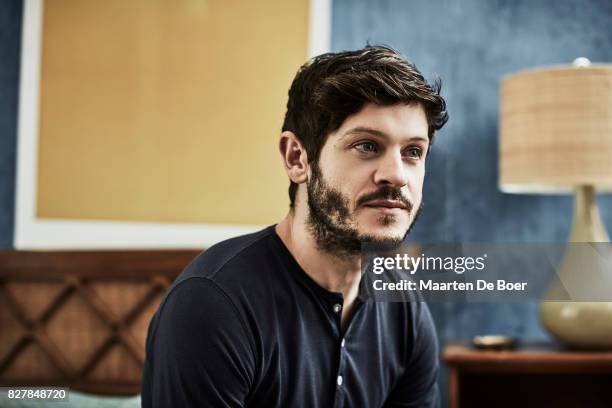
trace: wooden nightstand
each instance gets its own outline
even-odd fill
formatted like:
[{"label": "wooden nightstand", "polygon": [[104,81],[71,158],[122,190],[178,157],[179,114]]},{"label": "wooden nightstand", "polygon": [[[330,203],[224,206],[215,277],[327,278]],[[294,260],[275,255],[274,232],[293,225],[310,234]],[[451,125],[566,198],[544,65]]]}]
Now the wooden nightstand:
[{"label": "wooden nightstand", "polygon": [[566,350],[557,345],[541,343],[520,344],[514,351],[482,351],[465,344],[455,343],[444,347],[443,359],[448,365],[450,374],[449,389],[450,408],[505,407],[569,407],[608,408],[612,407],[612,352],[583,352]]}]

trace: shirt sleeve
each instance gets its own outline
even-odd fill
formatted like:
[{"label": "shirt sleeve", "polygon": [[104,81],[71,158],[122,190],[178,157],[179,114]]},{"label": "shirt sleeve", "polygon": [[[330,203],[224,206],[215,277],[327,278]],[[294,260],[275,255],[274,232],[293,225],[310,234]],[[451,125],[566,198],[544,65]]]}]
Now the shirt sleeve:
[{"label": "shirt sleeve", "polygon": [[403,376],[385,403],[384,408],[431,408],[440,406],[440,397],[437,383],[439,370],[438,341],[432,317],[425,302],[415,302],[410,305],[415,307],[413,331],[414,335],[413,349],[410,354],[409,362]]},{"label": "shirt sleeve", "polygon": [[246,326],[228,297],[214,282],[205,278],[191,278],[178,284],[173,288],[151,322],[147,342],[147,350],[142,382],[142,408],[167,407],[243,407],[253,383],[255,362],[252,339],[247,333]]}]

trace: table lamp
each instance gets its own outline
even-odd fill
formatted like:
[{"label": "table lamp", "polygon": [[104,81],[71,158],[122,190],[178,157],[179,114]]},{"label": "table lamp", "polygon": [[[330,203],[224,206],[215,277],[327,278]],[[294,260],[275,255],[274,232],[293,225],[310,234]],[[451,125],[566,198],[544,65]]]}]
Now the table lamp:
[{"label": "table lamp", "polygon": [[[600,217],[595,198],[596,191],[612,191],[612,64],[592,64],[585,58],[578,58],[570,65],[522,71],[505,77],[501,83],[500,165],[499,182],[502,191],[516,193],[574,193],[574,215],[569,242],[610,242]],[[540,305],[540,320],[552,336],[568,346],[576,348],[612,348],[612,303],[603,301],[571,301],[571,292],[569,301],[543,301]],[[568,245],[557,273],[558,278],[585,293],[596,295],[612,287],[612,271],[596,259],[586,260],[584,256],[573,252],[572,245]]]}]

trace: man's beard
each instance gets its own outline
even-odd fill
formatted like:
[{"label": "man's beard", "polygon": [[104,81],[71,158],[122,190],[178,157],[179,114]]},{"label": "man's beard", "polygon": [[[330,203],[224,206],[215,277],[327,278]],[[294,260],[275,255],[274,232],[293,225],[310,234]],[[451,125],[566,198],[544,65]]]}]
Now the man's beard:
[{"label": "man's beard", "polygon": [[[313,163],[312,168],[312,177],[307,186],[309,213],[307,221],[308,228],[315,240],[318,249],[342,258],[358,255],[362,249],[362,244],[367,243],[369,248],[375,247],[384,250],[397,248],[401,244],[412,228],[420,214],[422,205],[418,208],[413,220],[402,237],[379,237],[368,234],[360,234],[349,210],[349,200],[339,191],[331,187],[323,180],[322,175],[317,163]],[[410,214],[413,209],[413,204],[401,194],[401,189],[385,186],[374,192],[361,197],[356,203],[356,208],[367,202],[380,199],[389,199],[403,202],[407,206],[406,211]],[[378,221],[383,225],[389,225],[395,221],[395,215],[382,215]]]}]

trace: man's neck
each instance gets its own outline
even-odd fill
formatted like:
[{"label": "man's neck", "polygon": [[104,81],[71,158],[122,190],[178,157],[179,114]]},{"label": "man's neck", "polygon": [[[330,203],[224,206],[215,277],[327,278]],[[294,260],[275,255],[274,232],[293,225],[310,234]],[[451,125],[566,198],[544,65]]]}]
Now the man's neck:
[{"label": "man's neck", "polygon": [[307,227],[306,215],[293,210],[276,226],[276,232],[302,269],[319,285],[329,291],[342,293],[344,300],[342,312],[342,326],[344,327],[358,293],[361,276],[361,257],[358,255],[340,258],[317,248],[314,238]]}]

